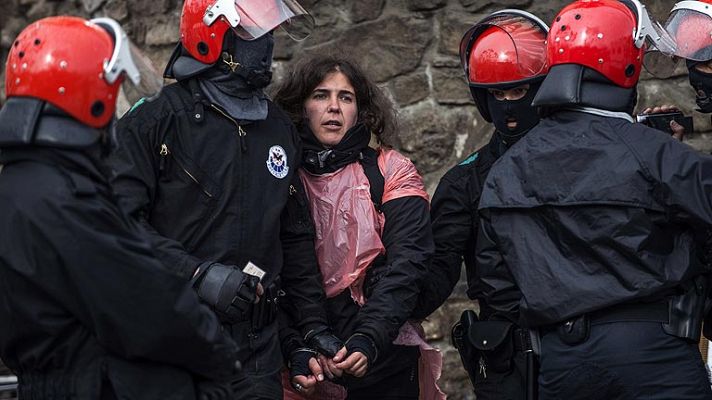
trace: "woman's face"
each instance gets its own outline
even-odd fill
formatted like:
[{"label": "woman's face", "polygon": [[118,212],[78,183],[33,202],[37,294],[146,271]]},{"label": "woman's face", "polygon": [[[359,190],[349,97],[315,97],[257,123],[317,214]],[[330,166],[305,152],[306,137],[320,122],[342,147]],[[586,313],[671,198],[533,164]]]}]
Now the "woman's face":
[{"label": "woman's face", "polygon": [[331,72],[325,78],[311,93],[304,103],[305,114],[312,131],[321,144],[328,148],[335,146],[340,142],[348,130],[356,124],[358,113],[355,91],[348,79],[342,72]]}]

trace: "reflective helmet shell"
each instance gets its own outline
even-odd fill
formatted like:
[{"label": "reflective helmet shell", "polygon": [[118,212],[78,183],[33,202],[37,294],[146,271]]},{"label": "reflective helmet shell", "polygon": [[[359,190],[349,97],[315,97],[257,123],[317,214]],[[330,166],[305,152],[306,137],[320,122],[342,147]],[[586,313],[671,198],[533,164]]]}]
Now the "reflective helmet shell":
[{"label": "reflective helmet shell", "polygon": [[598,72],[620,87],[631,88],[638,82],[646,46],[636,47],[633,34],[637,27],[637,19],[633,12],[619,0],[579,0],[565,7],[556,17],[551,27],[548,38],[547,55],[550,67],[562,64],[576,64],[585,66]]},{"label": "reflective helmet shell", "polygon": [[6,97],[31,97],[47,101],[88,126],[98,128],[107,126],[115,112],[117,95],[123,78],[118,79],[111,85],[104,78],[104,66],[112,57],[114,46],[113,39],[107,31],[95,24],[80,18],[62,16],[46,18],[35,22],[24,29],[12,44],[6,66]]}]

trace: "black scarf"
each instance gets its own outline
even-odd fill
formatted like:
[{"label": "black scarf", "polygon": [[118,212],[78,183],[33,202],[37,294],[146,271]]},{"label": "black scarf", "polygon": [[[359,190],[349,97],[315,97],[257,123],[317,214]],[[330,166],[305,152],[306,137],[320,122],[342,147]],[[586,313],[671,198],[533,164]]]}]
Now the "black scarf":
[{"label": "black scarf", "polygon": [[198,80],[202,91],[211,102],[220,106],[235,119],[256,121],[266,119],[268,112],[268,103],[263,89],[270,83],[272,75],[270,70],[273,52],[274,40],[270,33],[252,41],[246,41],[229,32],[226,36],[226,44],[220,60],[213,66],[199,75]]},{"label": "black scarf", "polygon": [[345,135],[337,145],[331,148],[325,148],[318,140],[312,131],[306,124],[301,127],[300,131],[303,142],[303,167],[308,171],[314,174],[322,174],[334,172],[347,165],[355,161],[359,160],[362,156],[361,152],[368,147],[370,140],[370,132],[364,124],[359,123],[347,131]]}]

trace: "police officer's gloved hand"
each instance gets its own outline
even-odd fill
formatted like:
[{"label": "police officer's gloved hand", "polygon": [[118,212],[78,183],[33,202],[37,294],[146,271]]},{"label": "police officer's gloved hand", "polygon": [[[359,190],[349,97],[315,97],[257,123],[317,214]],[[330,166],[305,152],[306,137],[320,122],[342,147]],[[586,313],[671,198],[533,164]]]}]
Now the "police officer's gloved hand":
[{"label": "police officer's gloved hand", "polygon": [[308,348],[298,348],[290,354],[288,363],[290,382],[292,382],[294,377],[299,376],[308,376],[313,374],[309,366],[309,362],[311,358],[316,358],[318,354],[315,350]]},{"label": "police officer's gloved hand", "polygon": [[230,382],[222,382],[207,380],[197,382],[196,388],[197,400],[232,400],[234,394]]},{"label": "police officer's gloved hand", "polygon": [[367,357],[369,366],[375,362],[378,356],[378,352],[374,341],[367,335],[360,333],[355,333],[348,339],[344,345],[347,350],[346,359],[355,352],[359,352],[363,354]]},{"label": "police officer's gloved hand", "polygon": [[326,325],[312,330],[307,333],[304,338],[308,345],[327,357],[332,358],[344,345],[343,341],[331,333],[330,329]]},{"label": "police officer's gloved hand", "polygon": [[257,298],[258,277],[244,273],[236,267],[215,263],[204,263],[192,281],[192,286],[197,292],[201,300],[210,306],[222,322],[232,324],[246,319],[246,314]]}]

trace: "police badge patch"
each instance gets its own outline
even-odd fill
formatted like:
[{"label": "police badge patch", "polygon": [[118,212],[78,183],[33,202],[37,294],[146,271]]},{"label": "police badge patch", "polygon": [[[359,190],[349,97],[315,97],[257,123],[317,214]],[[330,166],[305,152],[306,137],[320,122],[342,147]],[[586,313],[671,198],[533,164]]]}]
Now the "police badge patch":
[{"label": "police badge patch", "polygon": [[288,175],[289,167],[287,163],[287,156],[285,151],[280,145],[276,145],[269,148],[268,158],[266,163],[268,169],[271,174],[277,178],[281,179]]}]

